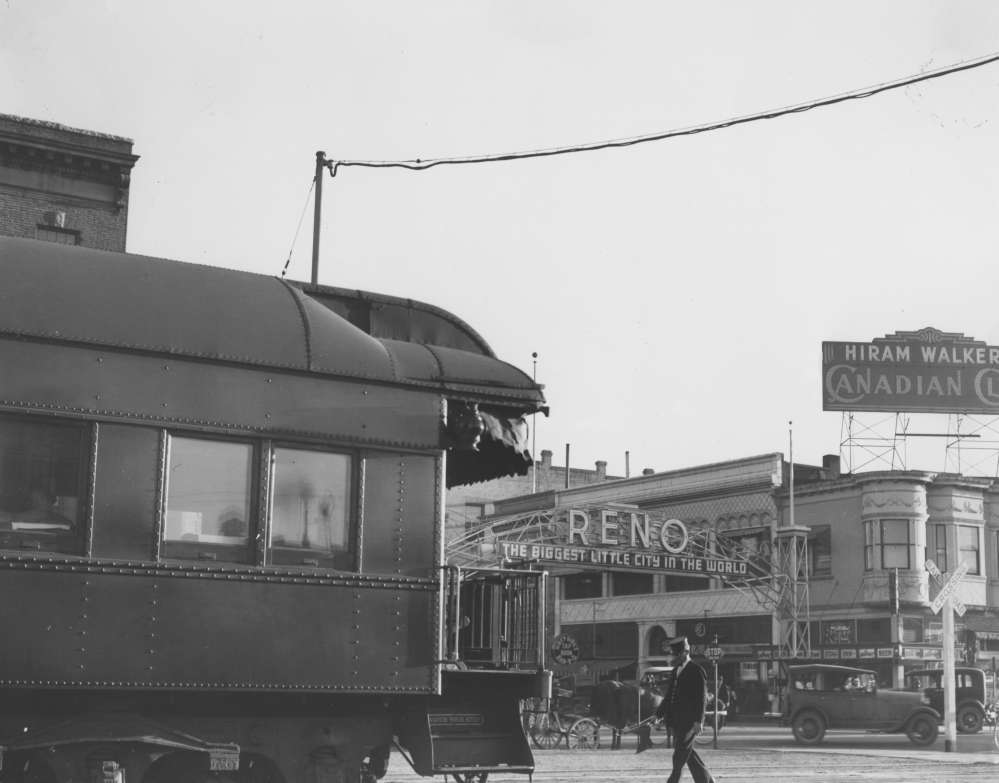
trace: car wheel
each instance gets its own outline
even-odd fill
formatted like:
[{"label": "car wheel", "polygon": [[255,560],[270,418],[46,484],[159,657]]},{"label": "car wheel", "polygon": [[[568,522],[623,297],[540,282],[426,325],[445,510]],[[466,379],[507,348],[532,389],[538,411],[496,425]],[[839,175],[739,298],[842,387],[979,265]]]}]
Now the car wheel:
[{"label": "car wheel", "polygon": [[819,744],[824,737],[826,730],[825,720],[815,711],[806,710],[796,715],[792,722],[792,729],[795,740],[800,744],[811,745]]},{"label": "car wheel", "polygon": [[906,735],[913,744],[920,746],[927,746],[932,744],[936,739],[938,735],[938,726],[935,718],[926,714],[921,714],[912,718],[909,722],[906,728]]},{"label": "car wheel", "polygon": [[981,731],[984,723],[984,715],[982,710],[975,705],[965,705],[958,709],[956,722],[958,731],[965,733],[977,733]]}]

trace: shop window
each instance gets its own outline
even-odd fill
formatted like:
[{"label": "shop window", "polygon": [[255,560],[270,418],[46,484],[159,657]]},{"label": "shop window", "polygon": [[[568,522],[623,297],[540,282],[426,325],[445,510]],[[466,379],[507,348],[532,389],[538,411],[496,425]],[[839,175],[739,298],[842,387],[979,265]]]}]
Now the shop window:
[{"label": "shop window", "polygon": [[638,639],[637,624],[632,622],[617,622],[615,623],[598,623],[595,627],[596,635],[595,658],[636,658],[638,654]]},{"label": "shop window", "polygon": [[865,522],[865,570],[898,568],[905,569],[910,568],[910,542],[909,521],[905,519],[882,519]]},{"label": "shop window", "polygon": [[924,640],[924,627],[923,618],[911,616],[904,616],[902,623],[902,643],[922,643]]},{"label": "shop window", "polygon": [[947,527],[942,524],[932,524],[927,526],[927,548],[926,557],[934,561],[940,571],[946,572],[948,569],[947,544],[946,539]]},{"label": "shop window", "polygon": [[635,659],[638,655],[638,637],[637,624],[632,622],[620,622],[614,623],[602,622],[561,626],[561,632],[572,636],[579,644],[579,658],[584,659]]},{"label": "shop window", "polygon": [[593,659],[595,656],[595,636],[596,626],[592,624],[584,625],[565,625],[561,627],[561,632],[574,638],[578,644],[579,648],[579,657],[582,659]]},{"label": "shop window", "polygon": [[563,593],[563,598],[567,600],[575,599],[596,598],[602,597],[602,574],[598,572],[582,572],[562,577]]},{"label": "shop window", "polygon": [[710,589],[710,581],[708,578],[673,574],[666,574],[664,578],[664,588],[663,592],[667,593],[706,590]]},{"label": "shop window", "polygon": [[676,624],[677,635],[686,635],[693,644],[702,645],[709,644],[716,636],[721,644],[767,644],[771,642],[772,621],[768,615],[717,617],[707,616],[700,619],[677,619]]},{"label": "shop window", "polygon": [[611,571],[611,595],[616,596],[621,596],[653,593],[653,575],[647,573]]},{"label": "shop window", "polygon": [[823,577],[832,575],[831,550],[831,529],[829,525],[816,525],[811,528],[808,538],[809,575],[815,577]]},{"label": "shop window", "polygon": [[85,468],[88,463],[89,446],[88,427],[82,424],[41,422],[26,418],[0,417],[0,548],[83,555],[84,500],[86,496]]},{"label": "shop window", "polygon": [[980,574],[980,528],[976,526],[961,525],[957,526],[959,559],[968,565],[968,574]]},{"label": "shop window", "polygon": [[857,636],[856,643],[861,644],[891,644],[891,618],[887,617],[879,618],[861,619],[857,620]]},{"label": "shop window", "polygon": [[349,455],[280,447],[274,449],[274,494],[270,538],[272,563],[348,569],[353,566],[350,521],[352,515],[351,496],[352,459]]},{"label": "shop window", "polygon": [[848,645],[857,643],[856,628],[855,620],[839,620],[825,621],[821,622],[821,639],[823,645]]},{"label": "shop window", "polygon": [[79,245],[81,241],[81,233],[77,230],[61,228],[57,226],[43,225],[38,225],[36,228],[36,239],[60,244],[75,245]]},{"label": "shop window", "polygon": [[170,439],[167,478],[166,508],[162,552],[163,557],[241,563],[252,562],[250,539],[251,500],[254,448],[250,443],[176,437]]}]

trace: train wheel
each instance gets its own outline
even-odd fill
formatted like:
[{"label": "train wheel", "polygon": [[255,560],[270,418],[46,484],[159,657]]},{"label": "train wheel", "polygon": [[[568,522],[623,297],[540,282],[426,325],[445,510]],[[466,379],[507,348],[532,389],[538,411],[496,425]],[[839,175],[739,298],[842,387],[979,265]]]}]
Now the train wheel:
[{"label": "train wheel", "polygon": [[481,773],[452,773],[452,777],[459,783],[486,783],[488,776],[488,772],[483,772]]},{"label": "train wheel", "polygon": [[387,773],[391,749],[389,745],[383,745],[373,748],[362,764],[361,771],[361,777],[362,783],[367,783],[367,781],[376,781],[382,778]]},{"label": "train wheel", "polygon": [[238,773],[233,773],[238,783],[284,783],[284,778],[274,763],[265,757],[252,754],[242,754],[240,758],[240,767]]}]

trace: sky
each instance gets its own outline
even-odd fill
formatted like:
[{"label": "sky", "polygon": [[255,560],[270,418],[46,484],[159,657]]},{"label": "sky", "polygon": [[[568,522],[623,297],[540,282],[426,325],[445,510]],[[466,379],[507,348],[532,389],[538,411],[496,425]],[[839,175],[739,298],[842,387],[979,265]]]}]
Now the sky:
[{"label": "sky", "polygon": [[[847,450],[843,415],[821,410],[821,342],[860,341],[929,326],[999,345],[999,63],[874,96],[723,130],[608,150],[426,170],[343,168],[323,182],[319,283],[421,300],[452,311],[479,332],[499,356],[543,382],[551,415],[538,418],[532,441],[579,468],[604,460],[611,475],[678,469],[777,451],[811,464]],[[622,2],[518,0],[367,1],[3,0],[0,12],[0,112],[123,136],[134,140],[128,251],[268,274],[306,280],[311,276],[312,184],[317,150],[336,160],[407,160],[522,152],[644,136],[823,99],[999,52],[999,5],[985,0]],[[941,471],[953,463],[944,438],[909,439],[901,453],[906,467]],[[947,432],[946,415],[913,421],[910,432]],[[860,423],[890,434],[896,424],[875,415]]]}]

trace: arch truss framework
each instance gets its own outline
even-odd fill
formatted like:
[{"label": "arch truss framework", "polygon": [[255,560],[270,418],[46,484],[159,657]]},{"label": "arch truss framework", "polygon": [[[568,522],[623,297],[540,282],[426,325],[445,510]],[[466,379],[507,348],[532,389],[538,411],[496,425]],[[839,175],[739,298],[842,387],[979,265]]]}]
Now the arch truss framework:
[{"label": "arch truss framework", "polygon": [[[695,557],[714,557],[745,564],[745,574],[713,574],[725,585],[750,596],[764,609],[777,618],[780,626],[779,658],[810,658],[811,646],[809,628],[810,614],[808,580],[808,527],[800,526],[776,528],[773,548],[761,550],[745,548],[737,539],[707,528],[691,529],[685,553]],[[470,569],[504,567],[504,544],[565,545],[565,526],[559,519],[566,509],[555,508],[505,516],[486,517],[482,524],[451,540],[445,548],[448,565]],[[575,562],[564,566],[543,565],[550,571],[606,570],[607,566]]]}]

